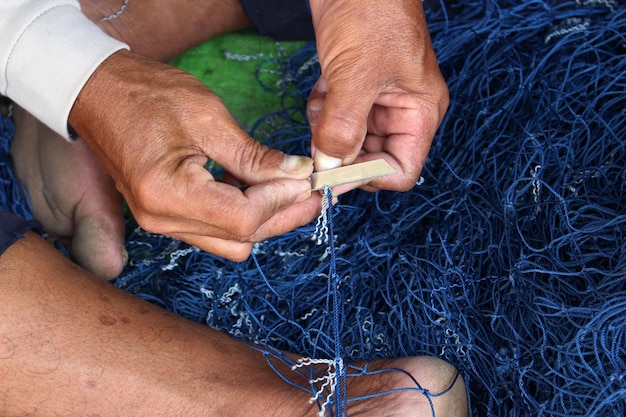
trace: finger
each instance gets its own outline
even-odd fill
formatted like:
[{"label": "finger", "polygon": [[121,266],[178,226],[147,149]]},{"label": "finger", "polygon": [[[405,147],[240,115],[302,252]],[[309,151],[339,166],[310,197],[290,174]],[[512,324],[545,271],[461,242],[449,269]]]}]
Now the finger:
[{"label": "finger", "polygon": [[262,241],[269,238],[280,235],[311,222],[319,213],[321,209],[321,196],[317,195],[313,195],[310,199],[292,206],[278,213],[260,226],[256,233],[248,237],[246,241],[232,240],[225,238],[221,238],[214,236],[208,236],[186,233],[173,233],[172,237],[179,239],[195,246],[205,251],[227,259],[239,262],[243,261],[248,258],[253,247],[253,243]]},{"label": "finger", "polygon": [[[384,159],[396,170],[396,174],[380,177],[360,185],[362,189],[369,191],[383,189],[399,191],[407,191],[414,186],[422,170],[430,148],[430,141],[422,142],[409,135],[394,135],[385,138],[373,135],[368,135],[363,146],[364,151],[356,158],[356,163],[380,159]],[[342,193],[351,189],[346,187],[340,189]]]},{"label": "finger", "polygon": [[244,187],[248,184],[245,184],[238,178],[233,175],[229,172],[225,171],[221,179],[222,182],[239,188],[246,188]]},{"label": "finger", "polygon": [[[306,179],[313,171],[313,161],[305,156],[289,155],[261,144],[252,138],[236,125],[230,125],[228,129],[219,133],[220,140],[216,143],[206,141],[211,144],[206,150],[207,154],[231,174],[245,184],[252,185],[279,178]],[[221,117],[232,119],[231,115],[225,114]]]},{"label": "finger", "polygon": [[[367,132],[367,124],[368,116],[376,94],[376,86],[366,83],[364,77],[349,68],[344,68],[344,72],[333,78],[332,75],[326,75],[326,90],[323,103],[312,130],[312,152],[316,170],[325,170],[352,163],[357,156]],[[325,92],[319,90],[312,100],[314,106],[319,102],[318,98]],[[325,83],[321,83],[322,88]]]},{"label": "finger", "polygon": [[322,195],[319,193],[312,193],[310,198],[304,201],[295,204],[277,213],[260,226],[254,237],[254,241],[260,241],[275,236],[281,235],[301,226],[308,224],[318,216],[321,210],[322,202]]},{"label": "finger", "polygon": [[[248,187],[245,191],[227,184],[214,181],[211,176],[198,161],[190,160],[182,164],[174,182],[168,187],[176,191],[172,193],[156,192],[163,181],[157,181],[157,184],[148,184],[148,190],[141,192],[143,199],[140,207],[131,206],[139,224],[147,230],[168,235],[190,233],[218,237],[233,240],[241,240],[253,235],[261,224],[286,207],[309,198],[311,194],[310,182],[306,180],[277,179]],[[144,206],[153,210],[140,210]]]},{"label": "finger", "polygon": [[323,107],[326,94],[326,81],[323,75],[321,75],[315,84],[309,95],[306,108],[307,120],[311,131],[315,130],[319,116]]},{"label": "finger", "polygon": [[204,251],[212,254],[232,261],[239,262],[245,261],[249,257],[253,247],[253,242],[241,242],[213,237],[188,234],[174,234],[172,237],[183,241]]}]

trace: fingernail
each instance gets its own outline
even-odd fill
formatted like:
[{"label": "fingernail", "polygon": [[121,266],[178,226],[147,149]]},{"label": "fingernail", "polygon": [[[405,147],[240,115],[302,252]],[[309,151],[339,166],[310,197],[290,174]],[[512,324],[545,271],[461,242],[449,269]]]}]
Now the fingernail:
[{"label": "fingernail", "polygon": [[327,91],[327,84],[325,79],[323,76],[319,78],[315,86],[315,89],[321,93],[326,93]]},{"label": "fingernail", "polygon": [[312,169],[312,164],[313,162],[311,158],[305,156],[295,155],[284,155],[283,162],[281,168],[284,172],[295,174],[309,174]]},{"label": "fingernail", "polygon": [[308,106],[307,109],[308,115],[308,119],[309,123],[314,124],[319,116],[320,112],[321,112],[322,106],[312,101]]},{"label": "fingernail", "polygon": [[342,160],[339,158],[329,156],[318,150],[316,150],[314,157],[314,165],[316,171],[321,171],[336,168],[342,166]]},{"label": "fingernail", "polygon": [[312,102],[308,107],[311,112],[318,113],[321,111],[322,107],[320,104],[315,104],[317,103]]}]

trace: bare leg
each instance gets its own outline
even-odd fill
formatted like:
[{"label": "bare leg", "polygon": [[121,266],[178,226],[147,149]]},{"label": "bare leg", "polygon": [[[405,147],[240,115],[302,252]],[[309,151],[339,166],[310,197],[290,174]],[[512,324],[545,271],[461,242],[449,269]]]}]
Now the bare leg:
[{"label": "bare leg", "polygon": [[[266,364],[261,354],[246,345],[212,329],[175,316],[136,298],[94,277],[62,256],[46,242],[30,232],[0,256],[0,404],[0,414],[7,416],[167,416],[315,416],[316,410],[308,401],[310,395],[283,382]],[[351,416],[430,416],[430,409],[420,394],[402,393],[356,403],[349,410]],[[427,388],[435,392],[447,387],[454,376],[454,369],[441,361],[430,358],[408,358],[377,365],[404,367]],[[407,385],[407,377],[383,374],[378,376],[355,378],[349,382],[348,394],[352,396]],[[437,416],[467,416],[463,384],[460,380],[450,392],[436,400]]]},{"label": "bare leg", "polygon": [[[285,384],[266,364],[261,354],[245,345],[220,333],[163,311],[101,281],[65,259],[59,253],[32,233],[0,255],[0,404],[3,415],[64,416],[104,415],[111,416],[207,416],[216,415],[313,416],[317,412],[308,402],[309,394]],[[173,32],[170,26],[160,26],[163,14],[133,22],[129,7],[126,21],[118,19],[110,20],[121,27],[109,31],[123,34],[125,26],[136,31],[119,37],[130,43],[136,52],[157,59],[167,59],[190,46],[212,36],[203,32],[210,26],[184,21],[191,31],[180,37],[169,38]],[[430,416],[430,406],[420,393],[404,392],[355,403],[350,406],[350,416]],[[430,392],[438,392],[448,387],[455,378],[455,370],[440,360],[429,358],[405,358],[375,363],[372,367],[399,367],[409,372]],[[386,373],[351,379],[348,396],[364,395],[412,385],[405,374]],[[459,380],[447,394],[434,400],[438,416],[467,416],[464,385]],[[166,35],[161,43],[155,40],[144,48],[140,41],[147,26]],[[168,1],[179,11],[189,12],[189,1]],[[83,8],[89,17],[111,14],[116,8],[91,15],[88,7]],[[238,27],[218,29],[224,32]],[[290,369],[281,369],[287,375]]]},{"label": "bare leg", "polygon": [[127,255],[124,249],[124,223],[121,197],[116,190],[113,182],[96,156],[81,140],[70,143],[39,122],[24,110],[16,106],[15,111],[16,133],[11,149],[17,175],[28,191],[35,216],[42,224],[51,237],[71,244],[71,251],[79,264],[101,277],[111,279],[119,275],[126,262]]},{"label": "bare leg", "polygon": [[188,49],[218,35],[249,27],[251,23],[238,0],[161,0],[145,1],[129,0],[127,6],[119,16],[109,19],[108,17],[120,10],[123,0],[80,0],[81,7],[85,15],[95,22],[109,35],[130,45],[133,52],[152,59],[163,61],[171,59]]}]

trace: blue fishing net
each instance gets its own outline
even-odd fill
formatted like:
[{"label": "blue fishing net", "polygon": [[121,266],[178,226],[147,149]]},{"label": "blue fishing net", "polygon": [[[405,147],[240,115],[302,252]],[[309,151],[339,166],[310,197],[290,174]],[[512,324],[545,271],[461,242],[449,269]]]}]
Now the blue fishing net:
[{"label": "blue fishing net", "polygon": [[[626,5],[613,1],[524,1],[486,0],[461,2],[428,8],[427,15],[436,52],[451,93],[450,107],[437,135],[419,184],[409,192],[349,193],[327,211],[330,217],[254,246],[253,256],[244,263],[229,262],[172,239],[141,230],[129,219],[128,249],[131,261],[115,285],[188,318],[257,344],[282,361],[278,348],[328,362],[330,370],[344,369],[346,374],[365,371],[341,366],[342,362],[425,354],[440,357],[458,367],[468,386],[471,412],[477,416],[626,416]],[[320,73],[312,43],[287,59],[265,61],[258,71],[282,71],[281,84],[264,86],[282,95],[284,110],[263,117],[250,133],[262,132],[264,142],[292,153],[308,153],[310,136],[303,116],[307,94]],[[6,191],[0,205],[28,215],[27,204],[5,161],[0,163],[0,182]],[[338,389],[324,411],[343,416],[346,399]],[[4,118],[1,131],[6,139],[12,136],[11,124]],[[8,140],[2,140],[4,161]]]}]

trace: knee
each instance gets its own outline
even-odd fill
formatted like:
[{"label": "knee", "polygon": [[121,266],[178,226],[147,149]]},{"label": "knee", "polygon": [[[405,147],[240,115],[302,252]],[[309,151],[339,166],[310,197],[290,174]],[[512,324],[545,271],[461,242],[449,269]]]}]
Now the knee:
[{"label": "knee", "polygon": [[468,394],[465,382],[463,376],[453,365],[439,358],[428,356],[421,356],[404,359],[409,363],[404,369],[408,370],[422,387],[428,391],[428,397],[434,409],[434,415],[438,417],[466,417],[469,415],[468,404]]}]

